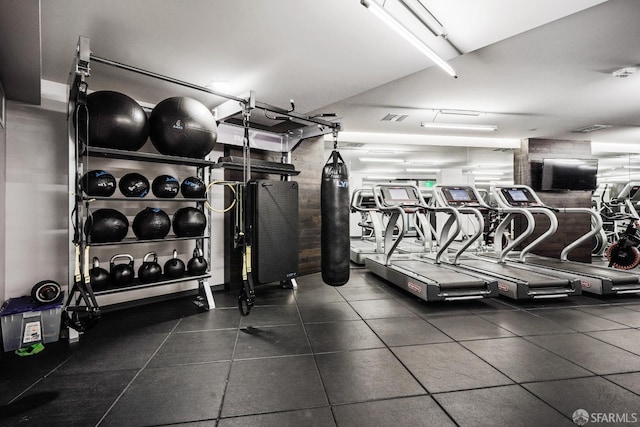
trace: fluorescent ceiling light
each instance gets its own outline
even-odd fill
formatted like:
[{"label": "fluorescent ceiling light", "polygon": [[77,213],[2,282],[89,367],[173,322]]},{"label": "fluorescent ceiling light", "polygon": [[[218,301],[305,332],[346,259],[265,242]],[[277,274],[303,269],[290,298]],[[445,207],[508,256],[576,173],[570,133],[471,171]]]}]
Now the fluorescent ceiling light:
[{"label": "fluorescent ceiling light", "polygon": [[404,159],[386,158],[376,158],[360,157],[359,160],[363,162],[374,162],[393,163],[404,163]]},{"label": "fluorescent ceiling light", "polygon": [[419,172],[432,173],[436,173],[441,171],[441,169],[427,168],[406,168],[405,171],[408,172]]},{"label": "fluorescent ceiling light", "polygon": [[472,116],[477,117],[484,113],[479,112],[481,111],[465,110],[446,109],[442,109],[440,110],[436,110],[441,114],[447,115],[468,116]]},{"label": "fluorescent ceiling light", "polygon": [[380,5],[374,1],[370,0],[361,0],[361,4],[366,7],[377,17],[420,51],[451,76],[457,78],[455,70],[443,59],[404,26],[403,24],[390,14]]},{"label": "fluorescent ceiling light", "polygon": [[425,128],[440,129],[465,130],[490,131],[496,131],[498,126],[494,125],[482,125],[460,124],[453,124],[421,122],[421,127]]},{"label": "fluorescent ceiling light", "polygon": [[471,170],[470,172],[474,175],[504,175],[504,172],[500,171],[492,170]]},{"label": "fluorescent ceiling light", "polygon": [[436,37],[441,36],[446,36],[445,30],[442,24],[437,19],[424,5],[420,0],[398,0],[403,5],[417,18],[422,22],[424,26],[432,32]]},{"label": "fluorescent ceiling light", "polygon": [[394,176],[367,176],[363,178],[366,180],[394,180],[397,178]]}]

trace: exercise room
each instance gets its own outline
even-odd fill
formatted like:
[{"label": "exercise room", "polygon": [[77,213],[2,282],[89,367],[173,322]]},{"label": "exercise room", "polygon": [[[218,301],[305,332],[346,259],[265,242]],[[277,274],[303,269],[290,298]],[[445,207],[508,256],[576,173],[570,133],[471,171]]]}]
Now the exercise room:
[{"label": "exercise room", "polygon": [[508,426],[640,426],[640,2],[633,0],[321,0],[111,0],[0,0],[0,426],[289,426],[293,427]]}]

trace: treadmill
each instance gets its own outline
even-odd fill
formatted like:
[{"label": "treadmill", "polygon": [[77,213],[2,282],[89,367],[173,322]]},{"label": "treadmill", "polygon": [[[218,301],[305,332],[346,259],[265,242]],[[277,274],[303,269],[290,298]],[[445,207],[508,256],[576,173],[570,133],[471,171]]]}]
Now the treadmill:
[{"label": "treadmill", "polygon": [[[443,212],[449,215],[447,222],[448,226],[455,226],[456,231],[460,229],[460,216],[454,209],[430,207],[426,205],[417,187],[411,184],[380,184],[373,187],[374,200],[379,210],[389,215],[384,237],[384,253],[365,256],[365,265],[371,272],[426,301],[446,301],[476,299],[498,296],[498,283],[493,279],[480,277],[469,272],[460,271],[457,267],[440,263],[440,258],[455,236],[444,242],[433,260],[421,257],[417,254],[397,253],[396,249],[401,242],[408,222],[408,216],[418,211]],[[392,233],[396,226],[400,229],[396,236]]]},{"label": "treadmill", "polygon": [[[580,281],[575,275],[557,271],[533,271],[525,266],[507,261],[506,255],[533,233],[535,221],[532,214],[526,209],[519,207],[492,208],[484,202],[473,186],[456,186],[434,185],[434,201],[437,206],[454,208],[462,214],[473,215],[476,219],[480,230],[484,229],[483,213],[497,210],[504,217],[497,227],[495,241],[500,242],[509,225],[516,215],[522,215],[527,221],[527,228],[522,234],[512,241],[500,252],[499,256],[493,256],[488,252],[480,252],[465,255],[460,249],[453,256],[452,264],[473,274],[482,274],[493,278],[498,281],[498,289],[501,295],[517,300],[566,297],[581,294],[581,286]],[[443,233],[450,232],[445,229]]]},{"label": "treadmill", "polygon": [[[361,237],[351,237],[350,242],[350,261],[359,265],[364,265],[365,256],[383,252],[384,214],[380,212],[373,197],[372,189],[356,189],[352,195],[351,202],[351,211],[361,213],[361,219],[359,225],[363,231]],[[421,253],[427,251],[432,251],[434,247],[433,232],[428,221],[422,212],[417,211],[411,217],[415,237],[408,237],[406,231],[401,242],[396,249],[398,252],[409,253]],[[394,229],[394,233],[399,232]]]},{"label": "treadmill", "polygon": [[[520,207],[528,210],[533,213],[545,215],[550,220],[550,228],[540,238],[533,242],[521,251],[517,259],[510,258],[509,261],[520,263],[538,271],[543,268],[576,275],[581,281],[582,291],[602,295],[633,293],[640,292],[640,275],[628,271],[580,262],[568,260],[569,253],[584,242],[589,240],[599,232],[602,226],[601,216],[590,208],[553,208],[544,204],[535,192],[530,187],[523,185],[515,185],[513,186],[497,186],[493,188],[493,194],[501,207]],[[530,251],[554,234],[558,226],[558,222],[555,212],[560,212],[570,214],[583,214],[590,215],[593,226],[589,232],[579,237],[563,249],[559,259],[532,254]]]},{"label": "treadmill", "polygon": [[363,265],[365,256],[383,252],[383,226],[382,215],[378,210],[377,206],[373,198],[372,190],[358,189],[353,192],[351,200],[351,211],[361,213],[361,220],[358,225],[363,229],[362,236],[350,239],[350,260],[356,264]]}]

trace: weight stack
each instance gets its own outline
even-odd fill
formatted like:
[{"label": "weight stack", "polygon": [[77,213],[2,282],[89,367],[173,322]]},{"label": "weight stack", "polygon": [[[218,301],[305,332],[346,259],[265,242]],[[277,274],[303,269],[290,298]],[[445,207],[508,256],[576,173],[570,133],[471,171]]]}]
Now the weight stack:
[{"label": "weight stack", "polygon": [[251,233],[252,251],[252,270],[254,279],[259,283],[266,283],[283,281],[297,277],[298,272],[299,230],[298,207],[298,183],[294,181],[253,180],[248,183],[246,199],[246,231]]}]

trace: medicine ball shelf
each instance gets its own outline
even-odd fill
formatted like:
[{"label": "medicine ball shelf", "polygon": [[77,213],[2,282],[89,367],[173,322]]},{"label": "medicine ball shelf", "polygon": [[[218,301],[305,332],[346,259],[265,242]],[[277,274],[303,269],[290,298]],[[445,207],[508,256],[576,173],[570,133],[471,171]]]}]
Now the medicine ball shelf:
[{"label": "medicine ball shelf", "polygon": [[210,236],[206,235],[202,236],[186,237],[180,237],[170,235],[162,239],[146,239],[126,238],[120,241],[116,242],[92,243],[87,244],[92,247],[113,246],[128,245],[132,244],[155,243],[162,243],[172,241],[198,240],[203,239],[210,239]]},{"label": "medicine ball shelf", "polygon": [[82,195],[82,200],[90,203],[100,201],[105,201],[112,202],[110,201],[133,202],[151,202],[155,203],[174,202],[204,202],[208,199],[202,198],[184,198],[180,197],[170,198],[162,198],[146,197],[142,198],[130,197],[117,197],[95,196],[90,196]]}]

